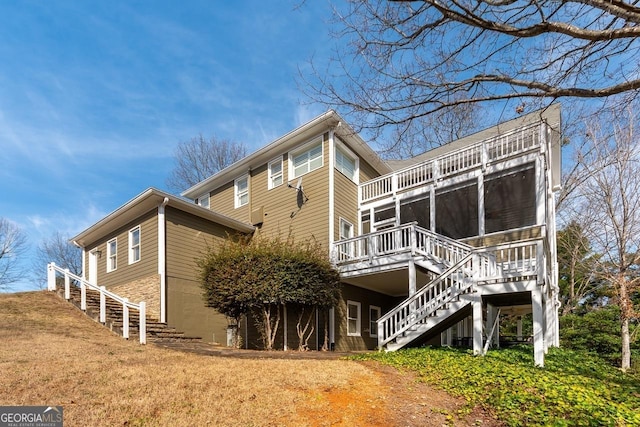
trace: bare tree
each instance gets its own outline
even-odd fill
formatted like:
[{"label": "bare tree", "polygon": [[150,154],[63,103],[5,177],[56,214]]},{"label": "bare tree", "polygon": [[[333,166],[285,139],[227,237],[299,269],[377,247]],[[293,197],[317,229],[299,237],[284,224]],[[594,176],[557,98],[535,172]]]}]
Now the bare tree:
[{"label": "bare tree", "polygon": [[26,236],[18,225],[4,218],[0,217],[0,291],[9,285],[16,282],[22,277],[24,273],[19,264],[20,256],[23,255],[27,248],[27,241]]},{"label": "bare tree", "polygon": [[242,143],[218,139],[212,136],[208,141],[200,135],[190,140],[179,143],[174,153],[175,166],[166,182],[169,188],[178,192],[187,189],[246,156],[248,148]]},{"label": "bare tree", "polygon": [[60,267],[68,269],[73,274],[80,276],[82,275],[82,250],[69,242],[68,238],[59,232],[55,232],[48,238],[42,240],[37,249],[35,254],[33,268],[34,279],[38,284],[40,288],[46,287],[47,275],[46,264],[53,262]]},{"label": "bare tree", "polygon": [[571,205],[575,210],[573,217],[578,218],[595,251],[601,254],[594,269],[595,273],[612,288],[614,297],[613,302],[619,305],[621,312],[620,316],[622,347],[622,358],[621,367],[624,371],[630,367],[630,322],[638,316],[631,297],[638,289],[640,278],[638,267],[640,260],[640,181],[640,142],[635,132],[636,118],[629,113],[627,122],[618,122],[599,127],[592,124],[587,135],[588,141],[577,154],[577,158],[583,182],[573,190]]},{"label": "bare tree", "polygon": [[640,46],[640,10],[636,2],[615,0],[524,1],[502,0],[426,0],[418,1],[350,0],[334,9],[340,43],[333,58],[320,69],[317,63],[312,64],[314,71],[305,81],[310,88],[307,92],[313,100],[340,107],[357,130],[369,129],[375,133],[387,132],[390,125],[401,135],[422,117],[460,105],[497,101],[512,114],[522,113],[561,98],[610,101],[625,102],[637,95],[640,84],[637,63]]}]

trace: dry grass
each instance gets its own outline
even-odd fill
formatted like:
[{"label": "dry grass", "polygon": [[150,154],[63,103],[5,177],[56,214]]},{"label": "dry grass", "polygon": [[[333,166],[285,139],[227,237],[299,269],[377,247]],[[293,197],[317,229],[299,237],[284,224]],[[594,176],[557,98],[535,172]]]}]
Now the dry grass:
[{"label": "dry grass", "polygon": [[384,397],[377,394],[385,388],[379,374],[356,362],[337,360],[250,360],[202,356],[182,353],[125,341],[97,325],[77,310],[51,293],[0,294],[0,405],[63,405],[65,426],[169,425],[174,426],[254,426],[285,425],[305,426],[340,425],[387,425]]}]

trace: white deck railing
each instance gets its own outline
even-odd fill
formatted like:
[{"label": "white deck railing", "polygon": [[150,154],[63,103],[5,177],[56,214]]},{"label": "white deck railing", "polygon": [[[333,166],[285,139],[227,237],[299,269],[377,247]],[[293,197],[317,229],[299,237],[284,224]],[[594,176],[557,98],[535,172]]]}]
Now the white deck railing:
[{"label": "white deck railing", "polygon": [[399,226],[339,241],[333,244],[333,260],[337,267],[364,261],[372,262],[375,258],[387,255],[404,253],[419,254],[450,266],[472,251],[474,247],[423,228],[414,222]]},{"label": "white deck railing", "polygon": [[380,348],[405,332],[410,328],[424,322],[425,319],[435,314],[436,311],[452,301],[459,295],[473,291],[478,282],[488,282],[543,275],[544,264],[536,262],[543,244],[542,240],[538,240],[504,244],[492,247],[472,249],[461,257],[443,273],[383,316],[378,321],[378,344]]},{"label": "white deck railing", "polygon": [[539,147],[541,140],[540,134],[542,124],[536,123],[495,137],[480,141],[474,144],[371,180],[360,184],[361,204],[380,198],[392,196],[399,192],[406,191],[446,177],[455,175],[476,168],[486,166],[488,163],[498,161],[533,150]]},{"label": "white deck railing", "polygon": [[129,314],[130,310],[137,310],[139,314],[139,338],[140,344],[146,344],[146,305],[144,301],[137,304],[127,301],[129,300],[109,291],[103,286],[97,286],[76,275],[71,273],[68,269],[62,269],[52,262],[48,264],[47,268],[48,278],[48,291],[56,291],[56,273],[63,274],[65,285],[65,299],[70,300],[70,294],[71,280],[76,281],[79,285],[81,293],[81,309],[86,312],[86,293],[87,287],[100,293],[100,323],[106,323],[106,299],[107,297],[121,304],[123,311],[123,337],[129,339],[129,325],[130,327]]}]

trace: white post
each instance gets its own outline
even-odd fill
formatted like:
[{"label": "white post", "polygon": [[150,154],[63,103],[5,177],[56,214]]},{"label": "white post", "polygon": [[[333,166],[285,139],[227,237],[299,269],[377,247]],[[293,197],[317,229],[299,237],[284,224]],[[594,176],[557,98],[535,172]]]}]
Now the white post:
[{"label": "white post", "polygon": [[146,306],[145,302],[140,302],[139,305],[140,306],[139,313],[139,336],[140,344],[146,344]]},{"label": "white post", "polygon": [[105,293],[104,293],[106,289],[103,285],[100,288],[100,322],[102,323],[106,323],[106,300]]},{"label": "white post", "polygon": [[379,350],[382,350],[382,344],[381,346],[382,341],[387,337],[384,334],[384,327],[383,322],[378,321],[377,324],[377,334],[378,344],[377,346]]},{"label": "white post", "polygon": [[482,299],[480,293],[474,293],[473,296],[472,308],[473,326],[473,354],[478,355],[482,354],[483,346],[483,339],[482,332],[483,326]]},{"label": "white post", "polygon": [[123,338],[128,339],[129,337],[129,308],[127,304],[128,300],[127,298],[124,298],[123,307]]},{"label": "white post", "polygon": [[68,268],[64,270],[65,272],[64,281],[65,279],[65,299],[68,300],[70,299],[70,281],[69,270]]},{"label": "white post", "polygon": [[55,263],[51,262],[52,263],[49,263],[47,268],[48,286],[48,290],[51,291],[55,291],[56,289],[55,276]]},{"label": "white post", "polygon": [[81,309],[84,311],[86,311],[86,285],[83,278],[83,281],[81,281]]},{"label": "white post", "polygon": [[287,308],[286,304],[283,304],[283,350],[286,351],[288,350],[288,325],[287,312]]},{"label": "white post", "polygon": [[532,306],[533,328],[534,359],[535,366],[544,367],[544,348],[543,309],[543,302],[540,288],[538,287],[531,292]]}]

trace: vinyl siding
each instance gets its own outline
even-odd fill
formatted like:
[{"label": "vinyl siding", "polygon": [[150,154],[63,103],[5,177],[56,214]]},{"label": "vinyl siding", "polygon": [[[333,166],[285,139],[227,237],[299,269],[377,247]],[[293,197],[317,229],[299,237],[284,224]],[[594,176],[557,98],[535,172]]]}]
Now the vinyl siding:
[{"label": "vinyl siding", "polygon": [[254,210],[263,208],[264,212],[263,224],[260,229],[260,233],[267,236],[286,235],[292,230],[296,239],[301,240],[313,237],[324,244],[328,243],[329,184],[328,167],[328,159],[329,145],[325,134],[323,141],[323,166],[302,176],[302,184],[304,193],[309,199],[304,203],[304,196],[294,188],[288,187],[286,183],[290,181],[295,188],[298,180],[289,177],[289,160],[288,155],[284,155],[283,173],[285,184],[268,191],[268,176],[267,165],[255,169],[252,179],[251,194],[251,205]]},{"label": "vinyl siding", "polygon": [[191,280],[197,280],[197,272],[196,259],[204,254],[208,246],[215,247],[217,243],[231,235],[237,234],[234,230],[173,208],[169,206],[166,210],[166,260],[167,277],[174,277]]},{"label": "vinyl siding", "polygon": [[339,219],[342,218],[354,225],[354,236],[358,234],[358,187],[355,183],[338,171],[336,169],[334,179],[334,184],[335,188],[334,193],[334,240],[338,241],[340,233],[340,223]]},{"label": "vinyl siding", "polygon": [[380,175],[370,164],[366,162],[360,157],[359,170],[359,181],[361,184],[366,182],[379,176]]},{"label": "vinyl siding", "polygon": [[214,247],[229,236],[237,234],[234,230],[173,208],[169,206],[166,210],[166,237],[167,273],[166,277],[167,293],[167,323],[190,336],[197,336],[208,342],[216,342],[226,346],[226,333],[227,321],[225,317],[214,310],[205,306],[202,296],[199,279],[199,272],[195,261],[204,254],[208,247]]},{"label": "vinyl siding", "polygon": [[[158,259],[158,252],[157,248],[158,234],[157,211],[152,210],[100,240],[85,247],[85,258],[86,278],[90,278],[89,252],[95,248],[102,253],[97,260],[97,277],[99,285],[108,287],[128,283],[157,273]],[[129,265],[129,230],[139,225],[141,229],[140,261]],[[106,269],[108,256],[106,243],[114,238],[117,238],[117,269],[108,273]]]},{"label": "vinyl siding", "polygon": [[[353,351],[372,350],[377,347],[377,337],[371,337],[369,329],[369,309],[370,305],[381,307],[381,315],[383,315],[396,305],[397,300],[389,296],[350,285],[343,284],[342,293],[342,299],[336,308],[335,313],[335,351]],[[358,302],[361,304],[361,331],[360,336],[347,336],[347,317],[346,313],[347,305],[347,300]]]}]

